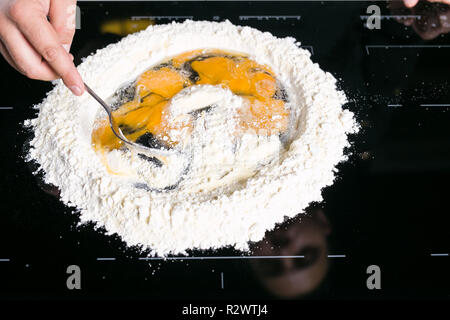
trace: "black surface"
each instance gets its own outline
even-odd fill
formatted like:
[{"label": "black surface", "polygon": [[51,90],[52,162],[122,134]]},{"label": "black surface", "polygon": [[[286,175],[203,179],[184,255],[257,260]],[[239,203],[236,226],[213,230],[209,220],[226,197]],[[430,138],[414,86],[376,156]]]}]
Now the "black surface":
[{"label": "black surface", "polygon": [[[314,52],[312,59],[339,79],[339,85],[347,94],[350,100],[347,107],[356,113],[363,131],[352,139],[350,162],[339,165],[338,178],[334,185],[324,190],[324,202],[310,207],[313,223],[288,237],[283,225],[276,234],[270,233],[266,240],[275,246],[272,254],[307,255],[314,261],[314,247],[302,252],[284,250],[293,239],[300,239],[308,234],[305,230],[330,230],[327,240],[328,254],[346,256],[342,258],[327,258],[328,271],[324,281],[303,298],[321,299],[402,298],[450,299],[449,256],[438,257],[431,254],[450,252],[449,234],[450,124],[449,107],[423,105],[450,104],[450,48],[436,46],[450,44],[450,34],[444,34],[430,40],[422,40],[412,28],[404,26],[393,19],[383,19],[381,30],[368,30],[360,16],[365,15],[368,2],[238,2],[137,2],[115,3],[81,2],[82,28],[77,33],[72,51],[78,61],[91,52],[117,40],[119,36],[99,33],[100,24],[110,19],[147,15],[193,15],[195,20],[229,19],[235,24],[249,25],[281,37],[293,36]],[[128,248],[115,236],[107,236],[89,226],[77,228],[77,214],[63,205],[30,173],[30,169],[23,159],[23,147],[29,136],[22,128],[23,120],[35,117],[31,106],[40,102],[51,88],[51,84],[29,80],[17,74],[2,60],[0,68],[2,76],[2,107],[14,107],[1,111],[0,169],[1,189],[0,240],[0,259],[11,259],[0,263],[0,298],[133,298],[272,299],[278,296],[264,287],[254,265],[247,260],[166,261],[148,262],[139,260],[143,255],[136,250]],[[80,265],[82,272],[82,289],[70,291],[66,286],[66,268],[73,264]],[[373,263],[381,268],[381,290],[368,290],[366,286],[366,268]],[[300,19],[239,20],[240,15],[302,15]],[[260,261],[269,272],[281,272],[286,259]],[[213,252],[191,252],[192,256],[218,256],[241,255],[232,249],[223,249]],[[366,48],[367,45],[405,45],[418,47]],[[289,231],[304,223],[295,219],[287,223]],[[384,2],[378,2],[384,15],[392,14]],[[293,269],[309,268],[293,260]],[[115,261],[97,261],[98,257],[114,257]],[[323,215],[327,217],[319,222],[315,217]],[[167,23],[169,19],[161,19],[157,23]]]}]

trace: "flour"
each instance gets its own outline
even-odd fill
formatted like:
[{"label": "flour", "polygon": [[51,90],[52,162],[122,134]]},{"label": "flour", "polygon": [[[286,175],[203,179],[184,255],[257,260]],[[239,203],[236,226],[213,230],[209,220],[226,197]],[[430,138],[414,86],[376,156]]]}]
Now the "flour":
[{"label": "flour", "polygon": [[[345,95],[336,89],[335,78],[311,62],[309,52],[300,48],[293,38],[280,39],[251,28],[235,26],[228,22],[186,22],[151,27],[146,30],[132,35],[89,56],[78,68],[85,81],[102,97],[111,97],[121,87],[152,66],[181,53],[197,49],[212,48],[244,53],[259,63],[269,66],[283,85],[289,98],[287,105],[291,114],[289,131],[282,136],[257,134],[253,132],[237,133],[236,111],[246,103],[242,98],[223,88],[207,85],[190,87],[177,94],[171,101],[170,116],[181,121],[193,112],[197,112],[193,129],[186,131],[174,130],[169,137],[183,141],[177,147],[185,156],[182,161],[170,166],[159,166],[125,150],[116,150],[102,154],[95,152],[91,144],[91,135],[96,119],[103,114],[100,106],[86,94],[81,97],[73,96],[60,81],[38,107],[39,116],[25,123],[35,132],[28,159],[37,162],[44,173],[44,181],[60,188],[62,202],[79,210],[81,223],[92,221],[106,229],[109,234],[117,233],[129,246],[137,245],[157,255],[184,253],[191,248],[202,249],[217,248],[229,245],[241,250],[248,249],[248,242],[261,240],[265,233],[286,217],[292,217],[302,212],[310,202],[322,200],[321,189],[333,183],[336,164],[346,159],[343,149],[348,145],[347,134],[356,132],[357,128],[352,113],[341,108],[346,101]],[[214,108],[211,112],[202,111],[203,106]]]}]

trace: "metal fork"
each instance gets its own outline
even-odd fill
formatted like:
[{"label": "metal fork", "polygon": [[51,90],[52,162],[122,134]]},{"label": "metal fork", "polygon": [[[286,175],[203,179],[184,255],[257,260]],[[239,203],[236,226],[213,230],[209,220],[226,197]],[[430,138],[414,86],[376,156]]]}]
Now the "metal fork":
[{"label": "metal fork", "polygon": [[175,156],[177,156],[179,152],[172,150],[167,150],[151,148],[138,144],[128,140],[123,133],[115,121],[113,115],[111,107],[102,99],[85,83],[84,84],[86,89],[89,94],[103,107],[106,112],[108,116],[111,128],[115,136],[121,140],[130,150],[130,151],[134,151],[139,154],[142,154],[148,157],[154,157],[166,164],[168,164],[169,160]]}]

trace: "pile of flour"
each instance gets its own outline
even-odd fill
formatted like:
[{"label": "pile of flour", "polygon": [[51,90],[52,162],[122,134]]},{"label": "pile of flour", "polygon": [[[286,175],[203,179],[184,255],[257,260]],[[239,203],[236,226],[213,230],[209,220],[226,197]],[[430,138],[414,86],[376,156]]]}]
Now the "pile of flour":
[{"label": "pile of flour", "polygon": [[[154,255],[185,253],[187,249],[217,248],[230,245],[242,250],[248,249],[248,242],[261,240],[265,233],[286,217],[292,217],[300,213],[311,201],[321,201],[321,189],[333,183],[336,165],[345,159],[344,148],[348,145],[347,134],[356,132],[357,126],[351,112],[341,109],[346,100],[344,94],[336,89],[336,80],[311,61],[309,52],[300,48],[294,38],[281,39],[248,27],[235,26],[228,21],[220,23],[187,21],[167,25],[151,26],[146,30],[132,35],[89,56],[78,68],[85,81],[102,97],[111,97],[119,89],[150,67],[179,54],[198,49],[209,48],[245,53],[252,59],[271,68],[286,90],[291,117],[289,133],[281,139],[277,135],[234,134],[234,113],[243,103],[242,99],[225,89],[212,86],[191,87],[181,92],[172,100],[171,113],[174,117],[182,116],[203,104],[213,105],[213,112],[200,112],[187,143],[179,146],[190,155],[188,163],[181,163],[174,167],[158,167],[124,150],[116,150],[106,155],[109,164],[120,170],[120,174],[111,174],[91,145],[91,136],[94,124],[101,111],[101,106],[86,94],[81,97],[73,96],[60,81],[38,107],[39,116],[25,122],[35,133],[27,160],[37,162],[44,173],[45,182],[57,186],[61,192],[61,201],[80,210],[81,223],[92,221],[105,228],[110,235],[116,233],[129,245],[136,245],[148,250]],[[162,191],[157,188],[162,187],[177,185],[172,190]],[[135,187],[143,184],[153,184],[150,189]],[[184,171],[183,180],[176,181]]]}]

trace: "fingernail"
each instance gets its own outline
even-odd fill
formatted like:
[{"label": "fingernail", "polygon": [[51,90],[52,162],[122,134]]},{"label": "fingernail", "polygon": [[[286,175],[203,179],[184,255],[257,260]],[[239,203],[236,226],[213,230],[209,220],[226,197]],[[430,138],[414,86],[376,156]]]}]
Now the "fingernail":
[{"label": "fingernail", "polygon": [[81,88],[78,86],[72,86],[68,88],[74,93],[72,94],[75,94],[77,96],[81,96],[83,92]]},{"label": "fingernail", "polygon": [[66,51],[67,52],[69,53],[70,51],[70,46],[71,48],[70,44],[64,44],[62,45],[63,47]]},{"label": "fingernail", "polygon": [[404,0],[404,2],[405,6],[410,8],[415,6],[415,5],[417,2],[417,0]]}]

